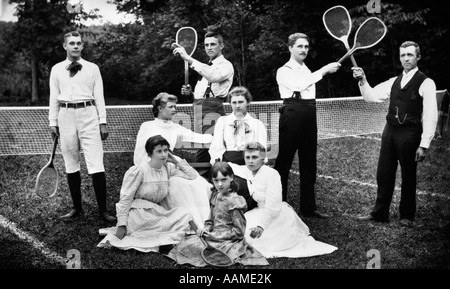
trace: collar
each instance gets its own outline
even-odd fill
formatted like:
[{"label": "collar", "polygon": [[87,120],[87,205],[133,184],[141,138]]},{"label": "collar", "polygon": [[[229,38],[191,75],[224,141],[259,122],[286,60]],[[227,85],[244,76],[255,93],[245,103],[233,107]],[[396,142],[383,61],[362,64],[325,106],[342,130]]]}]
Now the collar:
[{"label": "collar", "polygon": [[[64,64],[65,64],[67,65],[72,63],[72,61],[67,58],[66,58],[64,62]],[[81,64],[84,64],[85,62],[86,61],[82,58],[80,58],[77,62]]]},{"label": "collar", "polygon": [[298,63],[298,62],[291,58],[285,65],[286,66],[287,66],[293,69],[301,69],[305,67],[305,66],[304,62],[303,64]]},{"label": "collar", "polygon": [[[249,120],[253,119],[253,118],[248,111],[242,120]],[[237,121],[237,118],[233,112],[229,114],[230,119],[233,123],[236,119]]]},{"label": "collar", "polygon": [[418,67],[417,67],[413,69],[408,72],[403,71],[403,75],[404,77],[408,77],[412,76],[418,71]]},{"label": "collar", "polygon": [[170,120],[164,120],[157,118],[154,119],[155,123],[156,123],[161,126],[171,126],[173,122]]},{"label": "collar", "polygon": [[221,63],[219,62],[223,61],[224,57],[223,54],[219,56],[210,62],[214,63],[212,64]]}]

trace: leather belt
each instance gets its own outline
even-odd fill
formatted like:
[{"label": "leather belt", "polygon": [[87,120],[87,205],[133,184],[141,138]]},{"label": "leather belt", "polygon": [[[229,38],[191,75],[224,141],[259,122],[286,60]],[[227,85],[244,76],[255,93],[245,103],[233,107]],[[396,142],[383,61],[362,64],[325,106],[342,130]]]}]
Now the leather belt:
[{"label": "leather belt", "polygon": [[68,108],[73,108],[75,109],[80,108],[84,108],[88,106],[95,105],[95,101],[87,101],[83,102],[79,102],[73,103],[61,102],[59,103],[61,107]]}]

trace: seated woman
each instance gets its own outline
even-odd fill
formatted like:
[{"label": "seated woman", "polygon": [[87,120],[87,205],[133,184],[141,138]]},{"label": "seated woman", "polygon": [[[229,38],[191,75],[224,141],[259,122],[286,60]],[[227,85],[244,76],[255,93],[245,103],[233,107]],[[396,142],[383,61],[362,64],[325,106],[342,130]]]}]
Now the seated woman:
[{"label": "seated woman", "polygon": [[[251,101],[252,97],[248,89],[242,86],[238,86],[231,89],[228,96],[232,109],[232,113],[226,116],[222,116],[218,119],[214,129],[214,133],[212,142],[209,151],[211,158],[211,164],[218,160],[241,165],[245,164],[243,151],[246,143],[251,142],[258,142],[265,146],[267,145],[267,131],[265,125],[258,119],[253,118],[247,111],[247,107]],[[238,177],[235,180],[239,187],[238,194],[243,196],[247,202],[249,211],[257,204],[249,198],[248,191],[245,181]]]},{"label": "seated woman", "polygon": [[211,169],[211,175],[214,186],[211,199],[211,215],[209,219],[205,221],[205,226],[203,230],[198,230],[197,235],[190,235],[168,253],[168,257],[174,260],[179,264],[189,264],[200,267],[208,265],[202,258],[201,253],[205,246],[200,239],[199,236],[203,237],[209,245],[227,254],[232,261],[247,265],[268,265],[267,260],[256,250],[248,245],[244,237],[246,226],[246,221],[244,214],[246,207],[245,200],[235,192],[236,186],[233,180],[234,175],[230,166],[225,162],[216,162]]},{"label": "seated woman", "polygon": [[[176,105],[178,100],[176,96],[161,91],[152,101],[153,106],[152,111],[155,119],[141,124],[136,140],[136,144],[134,152],[134,163],[137,167],[142,163],[148,161],[148,156],[145,150],[146,141],[151,137],[155,135],[160,135],[168,141],[172,150],[180,142],[207,143],[211,143],[212,139],[212,135],[195,133],[171,120],[176,113]],[[175,176],[169,179],[169,194],[160,205],[167,209],[182,207],[188,210],[197,226],[202,227],[204,222],[209,215],[209,201],[211,185],[206,179],[200,177],[193,180],[189,180]]]},{"label": "seated woman", "polygon": [[213,138],[209,150],[212,166],[218,160],[235,163],[241,165],[245,165],[243,151],[246,143],[254,141],[266,146],[267,142],[267,130],[263,123],[258,119],[253,118],[247,111],[247,107],[251,101],[252,97],[248,89],[242,86],[238,86],[231,89],[228,95],[230,104],[232,109],[232,113],[226,116],[222,116],[218,119],[214,129]]},{"label": "seated woman", "polygon": [[99,243],[97,247],[114,247],[125,250],[134,249],[143,252],[159,252],[159,246],[178,243],[190,229],[188,221],[192,220],[188,210],[180,207],[168,210],[160,205],[169,193],[169,179],[173,177],[180,177],[192,180],[198,177],[197,171],[188,165],[186,161],[172,154],[169,150],[169,144],[167,140],[159,135],[148,138],[145,148],[150,158],[150,162],[143,162],[139,165],[132,166],[125,174],[120,193],[120,201],[116,204],[117,220],[117,226],[105,229],[100,229],[100,234],[107,234],[105,238]]},{"label": "seated woman", "polygon": [[247,180],[249,190],[252,197],[257,203],[257,208],[246,212],[245,215],[247,222],[246,239],[248,243],[263,254],[266,258],[277,257],[305,257],[333,253],[337,248],[314,239],[310,234],[309,229],[296,213],[290,205],[282,201],[282,187],[279,173],[274,169],[263,164],[266,156],[266,151],[265,147],[258,143],[248,143],[245,148],[245,166],[241,166],[229,163],[236,175],[238,175]]}]

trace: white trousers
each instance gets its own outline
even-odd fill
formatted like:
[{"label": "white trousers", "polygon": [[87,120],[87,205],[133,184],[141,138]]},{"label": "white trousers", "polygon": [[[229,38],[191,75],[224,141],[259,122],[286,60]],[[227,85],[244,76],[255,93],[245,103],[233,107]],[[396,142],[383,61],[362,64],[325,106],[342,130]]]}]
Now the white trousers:
[{"label": "white trousers", "polygon": [[100,134],[99,121],[97,110],[95,106],[88,106],[84,108],[67,108],[61,107],[58,116],[61,149],[65,164],[66,169],[66,173],[73,173],[80,170],[80,145],[84,154],[87,168],[89,174],[104,172],[103,155],[103,148]]}]

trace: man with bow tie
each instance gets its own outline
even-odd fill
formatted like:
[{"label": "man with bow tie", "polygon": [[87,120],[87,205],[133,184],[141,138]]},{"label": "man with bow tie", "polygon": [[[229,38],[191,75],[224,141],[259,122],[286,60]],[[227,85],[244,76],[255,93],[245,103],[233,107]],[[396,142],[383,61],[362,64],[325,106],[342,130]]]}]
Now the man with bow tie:
[{"label": "man with bow tie", "polygon": [[111,222],[117,219],[109,214],[106,207],[106,178],[104,170],[102,141],[108,137],[108,132],[106,124],[106,112],[103,91],[103,83],[98,65],[80,58],[83,47],[81,35],[75,30],[64,35],[63,46],[67,53],[67,59],[53,66],[51,71],[50,78],[49,124],[52,138],[60,137],[60,142],[62,154],[65,164],[69,188],[73,203],[73,209],[61,218],[69,219],[80,216],[83,212],[81,200],[80,151],[80,145],[83,151],[88,172],[91,175],[100,215],[103,220]]},{"label": "man with bow tie", "polygon": [[[196,85],[193,93],[191,87],[183,85],[181,92],[182,95],[194,95],[194,101],[193,105],[194,113],[194,132],[213,134],[215,123],[219,117],[225,115],[223,103],[228,94],[233,82],[234,70],[232,63],[223,57],[222,51],[224,47],[223,37],[217,32],[210,31],[205,34],[204,47],[205,51],[209,58],[208,64],[202,63],[188,55],[184,48],[179,45],[173,50],[174,55],[178,55],[184,60],[188,62],[191,68],[198,72],[201,78]],[[199,149],[196,155],[196,162],[210,162],[210,157],[207,149]]]}]

